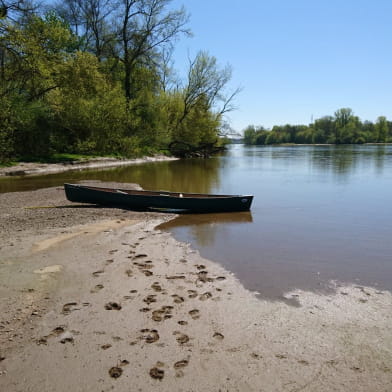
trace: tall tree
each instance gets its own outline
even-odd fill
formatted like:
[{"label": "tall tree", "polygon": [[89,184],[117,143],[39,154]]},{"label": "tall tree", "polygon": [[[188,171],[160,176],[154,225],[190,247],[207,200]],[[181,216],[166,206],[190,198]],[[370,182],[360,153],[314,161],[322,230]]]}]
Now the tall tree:
[{"label": "tall tree", "polygon": [[117,54],[124,67],[124,84],[125,96],[129,100],[135,97],[136,92],[132,87],[132,76],[138,65],[142,64],[143,66],[152,67],[156,66],[157,58],[160,49],[166,46],[171,46],[176,38],[181,34],[189,34],[189,30],[185,27],[188,21],[188,16],[183,8],[176,10],[167,10],[168,6],[171,0],[120,0],[120,6],[118,10],[120,21],[118,25],[118,41],[119,45]]},{"label": "tall tree", "polygon": [[340,108],[342,109],[338,109],[335,113],[335,143],[338,144],[342,143],[343,134],[345,133],[350,122],[353,118],[353,113],[352,109],[348,108]]},{"label": "tall tree", "polygon": [[389,131],[386,117],[382,116],[379,116],[375,125],[376,139],[376,141],[380,143],[384,143],[387,141],[388,131]]},{"label": "tall tree", "polygon": [[232,74],[231,66],[227,66],[221,69],[217,63],[217,59],[204,51],[200,51],[196,56],[195,59],[190,61],[188,69],[188,75],[186,84],[183,90],[183,112],[179,120],[179,125],[186,118],[194,106],[196,106],[202,97],[209,110],[215,110],[218,120],[225,113],[234,109],[233,102],[235,97],[241,89],[237,89],[229,94],[225,94],[225,90],[231,78]]}]

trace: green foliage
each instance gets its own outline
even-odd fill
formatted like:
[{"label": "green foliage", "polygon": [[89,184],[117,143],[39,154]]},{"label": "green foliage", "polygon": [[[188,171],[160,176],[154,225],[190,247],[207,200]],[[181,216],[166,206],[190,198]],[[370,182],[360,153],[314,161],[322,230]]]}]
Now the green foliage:
[{"label": "green foliage", "polygon": [[244,131],[244,140],[245,144],[282,144],[286,143],[309,144],[352,144],[375,143],[377,142],[384,143],[392,140],[392,123],[388,122],[385,117],[379,117],[376,124],[366,121],[362,123],[358,117],[354,115],[351,109],[347,108],[343,108],[336,111],[334,116],[325,116],[316,120],[308,126],[304,125],[294,125],[274,126],[271,131],[267,131],[262,127],[249,126]]},{"label": "green foliage", "polygon": [[389,131],[387,122],[386,117],[382,116],[378,117],[377,122],[375,125],[375,130],[377,141],[378,142],[385,143],[387,140],[388,135]]},{"label": "green foliage", "polygon": [[13,133],[14,129],[13,118],[12,106],[10,100],[5,97],[0,97],[0,108],[1,106],[0,115],[0,162],[8,162],[11,158],[14,152],[13,147]]},{"label": "green foliage", "polygon": [[114,155],[132,157],[164,151],[173,139],[193,144],[214,142],[218,137],[223,113],[231,109],[230,103],[234,95],[225,98],[224,89],[231,76],[230,67],[220,69],[215,58],[201,51],[191,64],[187,81],[176,80],[170,72],[170,49],[178,36],[189,32],[185,25],[188,19],[184,9],[174,10],[168,6],[172,0],[108,2],[99,0],[92,2],[78,2],[73,0],[58,4],[44,14],[37,9],[18,7],[9,12],[0,8],[0,135],[0,163],[19,157],[49,160],[58,154]]}]

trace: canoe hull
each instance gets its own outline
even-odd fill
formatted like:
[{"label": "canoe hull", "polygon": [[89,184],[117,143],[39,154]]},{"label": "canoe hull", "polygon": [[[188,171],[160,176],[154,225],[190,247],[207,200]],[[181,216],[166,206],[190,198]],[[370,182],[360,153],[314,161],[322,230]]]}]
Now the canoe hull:
[{"label": "canoe hull", "polygon": [[201,195],[194,194],[195,196],[188,194],[179,195],[174,193],[166,192],[160,194],[159,192],[137,191],[134,194],[126,193],[130,190],[109,190],[106,188],[101,188],[70,184],[64,184],[64,187],[67,199],[73,202],[87,203],[141,210],[150,209],[180,210],[196,212],[220,212],[243,211],[249,210],[254,196],[229,195],[225,196]]}]

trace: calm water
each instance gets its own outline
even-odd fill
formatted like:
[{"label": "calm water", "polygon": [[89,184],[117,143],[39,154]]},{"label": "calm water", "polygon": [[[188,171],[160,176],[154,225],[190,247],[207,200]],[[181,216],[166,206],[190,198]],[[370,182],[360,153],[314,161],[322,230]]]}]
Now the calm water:
[{"label": "calm water", "polygon": [[109,170],[76,172],[8,181],[0,181],[0,192],[39,188],[86,179],[139,183],[146,189],[162,189],[187,192],[251,193],[255,195],[251,213],[185,215],[161,228],[171,231],[179,240],[190,242],[202,255],[220,262],[237,276],[249,289],[259,291],[264,297],[277,298],[292,288],[313,289],[324,289],[330,280],[375,286],[392,291],[392,146],[342,146],[246,147],[235,144],[226,155],[206,160],[192,160],[147,164]]}]

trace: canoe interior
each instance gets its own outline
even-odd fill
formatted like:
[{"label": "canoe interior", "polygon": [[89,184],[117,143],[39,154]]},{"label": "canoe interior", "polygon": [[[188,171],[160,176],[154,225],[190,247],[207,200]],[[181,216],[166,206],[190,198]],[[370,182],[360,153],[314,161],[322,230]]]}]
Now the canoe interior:
[{"label": "canoe interior", "polygon": [[165,196],[183,198],[222,198],[243,197],[247,197],[240,195],[222,195],[210,194],[190,193],[172,192],[161,190],[163,191],[138,190],[132,190],[118,189],[99,187],[86,186],[72,184],[72,186],[76,186],[82,188],[111,193],[117,194],[118,193],[124,193],[130,195],[156,196]]}]

